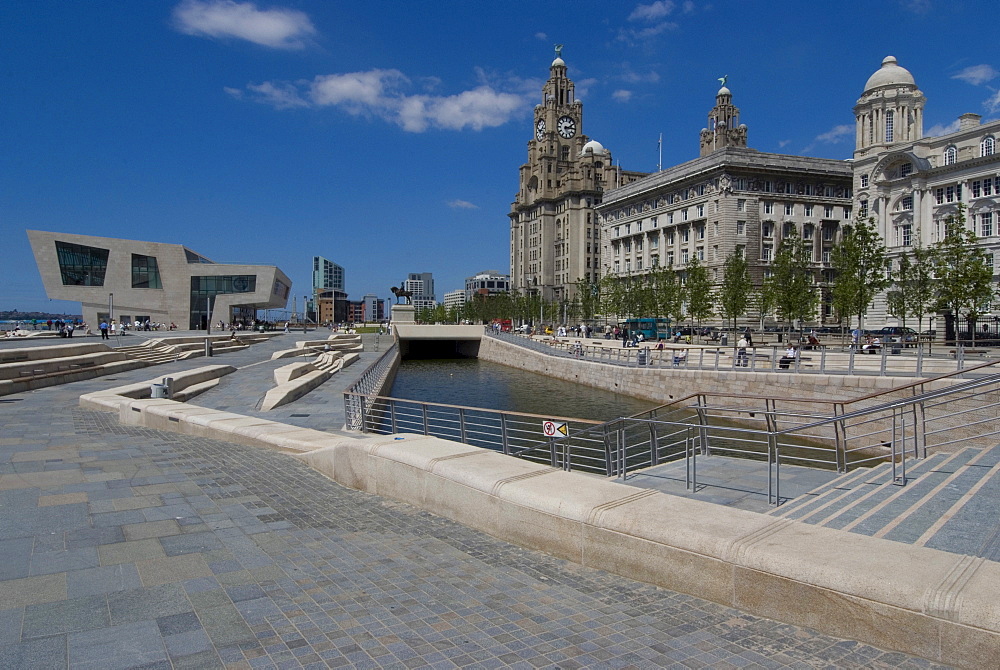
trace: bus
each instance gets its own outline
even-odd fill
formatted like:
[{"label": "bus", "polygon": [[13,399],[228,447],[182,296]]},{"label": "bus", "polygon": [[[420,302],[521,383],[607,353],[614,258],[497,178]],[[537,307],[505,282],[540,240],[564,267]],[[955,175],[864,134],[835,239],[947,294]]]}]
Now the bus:
[{"label": "bus", "polygon": [[642,333],[644,340],[665,340],[671,338],[671,323],[670,319],[660,318],[633,318],[620,323],[620,327],[628,329],[630,334]]}]

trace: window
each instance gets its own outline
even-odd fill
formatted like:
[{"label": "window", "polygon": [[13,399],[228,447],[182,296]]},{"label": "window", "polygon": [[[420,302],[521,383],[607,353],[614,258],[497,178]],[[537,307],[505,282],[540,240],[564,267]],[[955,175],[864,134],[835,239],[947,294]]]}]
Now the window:
[{"label": "window", "polygon": [[630,253],[632,250],[632,244],[631,240],[627,240],[624,244],[624,249],[625,253]]},{"label": "window", "polygon": [[745,257],[745,245],[737,245],[735,248],[735,253],[736,257],[741,258]]},{"label": "window", "polygon": [[811,225],[805,225],[803,228],[803,240],[812,240],[814,233],[814,227]]},{"label": "window", "polygon": [[832,219],[833,217],[833,206],[828,205],[824,207],[824,218],[828,219]]},{"label": "window", "polygon": [[764,202],[764,213],[767,214],[772,214],[773,212],[773,203],[771,202]]},{"label": "window", "polygon": [[698,212],[698,217],[704,217],[705,213],[704,211],[705,209],[703,204],[697,206]]},{"label": "window", "polygon": [[913,210],[913,199],[912,195],[907,195],[902,198],[900,202],[900,209],[906,211]]},{"label": "window", "polygon": [[738,199],[737,201],[737,205],[736,209],[739,213],[745,211],[745,206],[746,202],[745,199]]},{"label": "window", "polygon": [[57,258],[63,285],[98,286],[103,286],[108,262],[109,250],[81,245],[56,241]]},{"label": "window", "polygon": [[860,185],[863,189],[869,186],[869,176],[866,174],[864,174],[860,176]]},{"label": "window", "polygon": [[636,240],[636,251],[642,251],[643,247],[643,240],[640,238]]},{"label": "window", "polygon": [[983,187],[983,196],[990,196],[992,191],[994,191],[1000,194],[1000,176],[996,180],[996,187],[994,190],[992,187],[992,181],[989,179],[984,180],[982,185]]},{"label": "window", "polygon": [[690,229],[686,227],[681,231],[681,241],[684,242],[688,242],[689,240],[690,233]]},{"label": "window", "polygon": [[687,221],[689,217],[689,210],[690,209],[686,208],[682,210],[683,216],[683,221]]},{"label": "window", "polygon": [[667,243],[668,245],[672,245],[674,244],[675,238],[674,231],[670,230],[672,231],[668,231],[667,236]]},{"label": "window", "polygon": [[674,214],[671,212],[672,213],[668,213],[668,224],[673,224],[674,222]]},{"label": "window", "polygon": [[141,288],[162,289],[162,285],[158,268],[157,260],[155,257],[136,254],[131,254],[132,288]]},{"label": "window", "polygon": [[689,261],[689,252],[686,250],[682,250],[681,255],[681,263],[686,265]]},{"label": "window", "polygon": [[794,209],[794,205],[791,203],[785,203],[784,208],[784,212],[786,216],[790,216],[793,215]]},{"label": "window", "polygon": [[696,231],[697,239],[701,240],[705,239],[705,225],[700,225],[696,227]]},{"label": "window", "polygon": [[762,237],[769,238],[773,236],[774,226],[773,222],[762,222]]},{"label": "window", "polygon": [[736,231],[738,235],[744,235],[746,232],[746,221],[742,220],[738,220],[736,223],[737,229]]},{"label": "window", "polygon": [[699,247],[696,251],[696,255],[698,259],[698,260],[703,261],[705,258],[704,249]]},{"label": "window", "polygon": [[651,267],[659,267],[659,256],[657,255],[652,255],[650,261],[651,259]]},{"label": "window", "polygon": [[912,245],[912,224],[906,224],[901,227],[901,239],[900,241],[902,245],[908,247]]},{"label": "window", "polygon": [[905,177],[909,176],[912,172],[912,167],[913,169],[912,163],[905,163],[900,166],[900,176]]},{"label": "window", "polygon": [[981,181],[976,180],[971,183],[972,193],[972,197],[976,198],[980,197],[981,193]]},{"label": "window", "polygon": [[955,186],[948,186],[945,190],[945,196],[946,202],[952,203],[955,199]]},{"label": "window", "polygon": [[631,233],[631,224],[626,224],[625,227],[625,234],[627,235]]},{"label": "window", "polygon": [[887,111],[885,118],[885,143],[893,142],[894,130],[894,111]]},{"label": "window", "polygon": [[849,207],[845,206],[843,210],[843,217],[846,221],[851,219],[852,211],[851,207]]},{"label": "window", "polygon": [[943,155],[944,165],[954,165],[957,161],[957,151],[956,147],[952,145],[946,148]]},{"label": "window", "polygon": [[804,216],[808,217],[812,217],[813,215],[813,205],[805,205],[804,208]]},{"label": "window", "polygon": [[981,141],[980,152],[982,157],[994,155],[995,151],[995,140],[993,136],[988,136]]},{"label": "window", "polygon": [[792,235],[796,232],[796,228],[794,223],[784,223],[782,230],[782,237],[788,237]]},{"label": "window", "polygon": [[826,249],[822,251],[821,257],[823,263],[830,263],[832,254],[831,250]]},{"label": "window", "polygon": [[658,249],[659,237],[655,236],[650,238],[650,250],[654,250]]},{"label": "window", "polygon": [[770,244],[766,244],[762,246],[761,259],[764,261],[768,261],[772,260],[773,252],[773,246]]},{"label": "window", "polygon": [[980,215],[980,221],[981,237],[988,237],[993,235],[993,219],[992,212],[986,212],[981,214]]},{"label": "window", "polygon": [[823,230],[823,241],[832,241],[834,237],[834,232],[835,228],[832,226],[824,226],[822,230]]},{"label": "window", "polygon": [[859,202],[859,216],[864,217],[868,216],[868,200],[863,200]]},{"label": "window", "polygon": [[636,270],[642,270],[643,268],[643,263],[641,258],[636,259]]},{"label": "window", "polygon": [[673,266],[674,262],[674,252],[671,251],[667,253],[666,262],[667,267]]},{"label": "window", "polygon": [[935,191],[935,199],[937,204],[943,204],[944,200],[944,188],[937,188]]}]

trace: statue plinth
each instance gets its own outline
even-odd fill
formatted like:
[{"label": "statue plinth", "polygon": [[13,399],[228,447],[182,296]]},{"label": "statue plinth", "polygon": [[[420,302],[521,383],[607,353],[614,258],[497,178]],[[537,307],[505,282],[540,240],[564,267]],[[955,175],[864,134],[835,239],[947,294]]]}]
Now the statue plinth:
[{"label": "statue plinth", "polygon": [[392,306],[391,311],[391,317],[393,322],[398,323],[415,323],[415,309],[413,305],[407,304],[397,304]]}]

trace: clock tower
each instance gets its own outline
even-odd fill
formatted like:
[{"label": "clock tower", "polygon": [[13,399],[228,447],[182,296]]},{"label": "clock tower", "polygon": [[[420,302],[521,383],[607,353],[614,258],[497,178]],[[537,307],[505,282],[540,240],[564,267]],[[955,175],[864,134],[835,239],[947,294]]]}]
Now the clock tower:
[{"label": "clock tower", "polygon": [[509,215],[511,227],[511,290],[524,294],[540,295],[546,301],[571,301],[579,288],[599,281],[600,255],[600,229],[594,207],[601,202],[603,191],[643,176],[639,173],[623,173],[613,168],[611,154],[602,145],[583,134],[583,104],[575,98],[575,84],[569,79],[559,44],[550,67],[550,75],[542,89],[542,101],[534,109],[532,136],[528,143],[528,161],[520,167],[519,189]]}]

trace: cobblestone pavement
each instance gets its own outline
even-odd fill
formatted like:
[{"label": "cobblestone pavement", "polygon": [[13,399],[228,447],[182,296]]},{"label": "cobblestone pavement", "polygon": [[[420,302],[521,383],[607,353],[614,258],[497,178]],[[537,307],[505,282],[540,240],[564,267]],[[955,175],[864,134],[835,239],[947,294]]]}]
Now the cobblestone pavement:
[{"label": "cobblestone pavement", "polygon": [[343,488],[290,457],[265,450],[118,424],[116,416],[77,408],[78,395],[95,389],[153,376],[150,369],[0,398],[0,668],[95,668],[554,667],[762,667],[939,667],[930,662],[823,635],[525,550],[400,503]]}]

